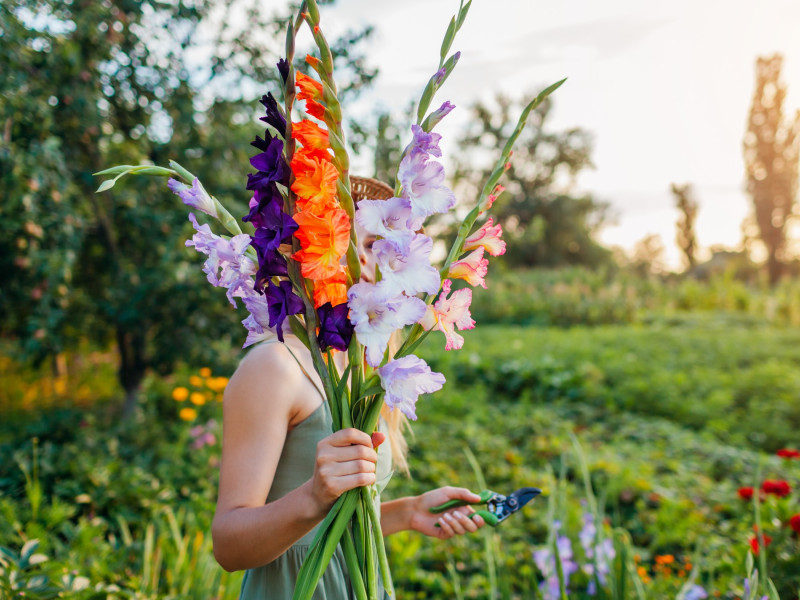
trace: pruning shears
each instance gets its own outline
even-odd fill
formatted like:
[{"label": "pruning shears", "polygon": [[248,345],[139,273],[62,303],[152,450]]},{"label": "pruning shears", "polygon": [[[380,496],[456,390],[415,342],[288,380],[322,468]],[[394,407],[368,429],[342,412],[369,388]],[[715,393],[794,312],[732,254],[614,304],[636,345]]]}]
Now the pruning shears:
[{"label": "pruning shears", "polygon": [[543,492],[539,488],[523,487],[507,496],[488,490],[484,490],[479,493],[480,500],[476,502],[469,502],[458,499],[450,500],[442,504],[429,509],[431,513],[438,514],[457,507],[471,505],[486,504],[488,508],[478,510],[468,516],[471,518],[475,515],[480,515],[486,523],[496,528],[500,523],[519,510],[530,501]]}]

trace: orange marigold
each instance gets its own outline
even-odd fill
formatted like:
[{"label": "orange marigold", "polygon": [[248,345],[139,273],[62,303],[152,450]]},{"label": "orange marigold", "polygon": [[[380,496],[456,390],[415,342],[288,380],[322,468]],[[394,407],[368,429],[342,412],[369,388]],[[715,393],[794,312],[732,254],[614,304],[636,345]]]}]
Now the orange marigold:
[{"label": "orange marigold", "polygon": [[346,212],[339,207],[325,212],[318,216],[308,212],[298,212],[293,216],[299,227],[295,234],[303,249],[294,254],[293,258],[301,263],[301,272],[304,277],[317,281],[332,278],[341,272],[340,260],[347,250],[349,242],[350,228],[350,222]]}]

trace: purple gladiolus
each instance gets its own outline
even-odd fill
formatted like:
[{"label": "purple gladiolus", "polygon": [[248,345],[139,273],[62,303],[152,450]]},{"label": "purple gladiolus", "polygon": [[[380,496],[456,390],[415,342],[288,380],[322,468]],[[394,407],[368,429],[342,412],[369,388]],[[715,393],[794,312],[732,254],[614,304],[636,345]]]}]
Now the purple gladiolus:
[{"label": "purple gladiolus", "polygon": [[[268,281],[273,277],[284,277],[288,276],[288,268],[287,261],[278,250],[262,249],[253,244],[257,251],[258,257],[258,270],[256,274],[254,288],[257,292],[262,293]],[[255,237],[251,239],[255,242]]]},{"label": "purple gladiolus", "polygon": [[265,203],[260,210],[251,211],[253,224],[257,226],[252,242],[253,246],[262,251],[277,250],[280,245],[290,241],[291,237],[299,227],[292,217],[282,211],[279,205],[272,203]]},{"label": "purple gladiolus", "polygon": [[442,157],[442,152],[439,145],[442,135],[435,133],[429,133],[424,131],[420,126],[415,124],[411,126],[413,137],[411,153],[423,153],[437,157]]},{"label": "purple gladiolus", "polygon": [[276,130],[279,135],[283,136],[286,130],[286,119],[281,113],[276,100],[271,93],[269,93],[260,99],[261,104],[266,108],[266,116],[260,118],[260,120],[265,122]]},{"label": "purple gladiolus", "polygon": [[283,142],[276,137],[271,139],[268,143],[266,150],[255,156],[250,159],[250,163],[258,172],[255,174],[248,174],[247,190],[254,190],[266,187],[273,182],[282,182],[285,178],[288,172],[288,168],[283,157]]},{"label": "purple gladiolus", "polygon": [[251,290],[249,295],[243,297],[243,301],[249,313],[248,317],[241,321],[249,333],[243,346],[244,348],[274,336],[273,330],[269,325],[269,318],[268,303],[266,297]]},{"label": "purple gladiolus", "polygon": [[432,372],[429,366],[421,359],[413,355],[408,355],[392,361],[377,370],[381,380],[381,384],[386,392],[385,397],[386,404],[393,410],[398,407],[409,419],[417,420],[415,409],[419,395],[423,393],[432,393],[439,390],[445,382],[445,377],[440,373]]},{"label": "purple gladiolus", "polygon": [[430,265],[430,256],[433,246],[432,239],[424,235],[407,232],[404,236],[391,239],[376,240],[372,248],[382,275],[382,282],[387,289],[387,293],[392,294],[404,292],[411,297],[424,291],[429,294],[434,294],[439,290],[441,279],[438,270]]},{"label": "purple gladiolus", "polygon": [[216,218],[219,217],[215,202],[203,187],[199,180],[195,178],[192,183],[191,187],[175,179],[170,178],[168,182],[168,187],[174,194],[178,195],[185,204],[204,213]]},{"label": "purple gladiolus", "polygon": [[250,242],[250,236],[243,234],[226,239],[212,233],[208,224],[199,225],[194,214],[190,212],[189,219],[196,231],[192,239],[186,241],[186,246],[193,247],[198,251],[208,256],[203,268],[209,282],[214,286],[227,288],[227,296],[232,305],[236,306],[235,297],[244,298],[253,284],[252,276],[256,273],[256,267],[252,260],[245,255],[245,251]]},{"label": "purple gladiolus", "polygon": [[445,117],[456,107],[448,101],[445,101],[440,108],[433,112],[429,116],[426,120],[428,124],[429,129],[431,130]]},{"label": "purple gladiolus", "polygon": [[300,313],[303,309],[303,302],[293,291],[291,282],[287,280],[283,280],[277,285],[270,280],[267,287],[266,292],[269,316],[269,326],[275,328],[278,338],[282,343],[284,340],[282,328],[285,320],[288,316]]},{"label": "purple gladiolus", "polygon": [[277,64],[277,67],[282,78],[284,84],[286,84],[288,78],[289,72],[289,64],[286,58],[280,58]]},{"label": "purple gladiolus", "polygon": [[333,306],[329,303],[325,303],[317,309],[320,321],[318,338],[321,350],[325,350],[331,348],[341,351],[346,351],[350,343],[354,330],[353,324],[349,321],[348,316],[349,308],[346,303]]},{"label": "purple gladiolus", "polygon": [[354,325],[357,338],[366,348],[366,358],[369,366],[379,367],[392,333],[398,328],[415,323],[420,320],[426,311],[426,303],[417,298],[390,294],[382,282],[375,284],[363,282],[353,285],[348,291],[348,305],[350,309],[350,319]]},{"label": "purple gladiolus", "polygon": [[256,228],[273,226],[275,222],[279,220],[277,213],[282,211],[283,201],[283,197],[273,181],[269,185],[263,188],[254,190],[254,194],[249,203],[249,213],[241,219],[245,222],[251,222]]}]

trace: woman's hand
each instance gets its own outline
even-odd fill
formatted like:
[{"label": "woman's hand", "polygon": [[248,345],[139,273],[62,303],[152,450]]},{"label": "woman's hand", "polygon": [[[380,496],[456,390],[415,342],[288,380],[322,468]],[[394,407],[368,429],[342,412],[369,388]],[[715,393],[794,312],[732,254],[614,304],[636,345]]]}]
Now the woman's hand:
[{"label": "woman's hand", "polygon": [[371,436],[355,428],[348,428],[336,432],[320,441],[317,446],[315,467],[311,482],[311,496],[323,516],[344,492],[357,487],[374,484],[376,480],[377,453],[375,449],[384,439],[384,434],[378,433]]},{"label": "woman's hand", "polygon": [[[476,511],[470,506],[457,507],[444,513],[436,514],[432,513],[428,510],[450,500],[456,499],[471,502],[479,502],[481,497],[466,489],[447,486],[432,490],[415,498],[416,502],[409,521],[409,528],[439,539],[447,539],[454,536],[476,531],[486,523],[480,516],[476,515],[472,518],[468,516]],[[435,527],[438,522],[439,527]]]}]

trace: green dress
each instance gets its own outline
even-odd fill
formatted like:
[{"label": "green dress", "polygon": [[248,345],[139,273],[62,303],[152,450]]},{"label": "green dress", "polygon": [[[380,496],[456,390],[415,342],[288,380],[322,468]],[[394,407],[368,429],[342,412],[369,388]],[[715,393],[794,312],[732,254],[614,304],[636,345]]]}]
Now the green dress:
[{"label": "green dress", "polygon": [[[311,477],[314,469],[317,442],[332,433],[332,420],[327,402],[323,401],[320,407],[288,433],[273,482],[266,503],[274,501],[299,487]],[[316,526],[293,545],[282,555],[270,563],[260,567],[247,570],[243,579],[240,600],[291,600],[302,562],[317,532]],[[356,598],[351,588],[343,551],[338,546],[313,595],[313,600],[346,600]],[[376,474],[379,481],[389,473],[391,468],[391,450],[388,441],[379,447]],[[380,586],[379,597],[390,598]],[[385,423],[381,420],[380,430],[386,432]],[[376,502],[379,511],[381,502]]]}]

